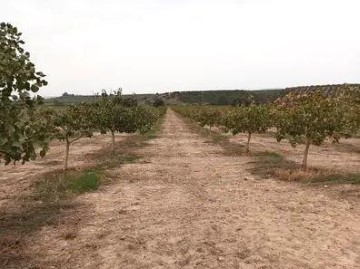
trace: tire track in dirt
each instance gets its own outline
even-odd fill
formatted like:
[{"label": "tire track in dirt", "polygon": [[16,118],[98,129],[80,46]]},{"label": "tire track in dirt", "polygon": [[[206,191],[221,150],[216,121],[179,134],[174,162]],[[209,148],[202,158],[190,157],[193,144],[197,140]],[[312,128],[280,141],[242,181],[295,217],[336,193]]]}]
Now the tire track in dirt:
[{"label": "tire track in dirt", "polygon": [[[76,217],[80,219],[75,229],[64,223],[56,227],[46,226],[34,236],[28,249],[33,259],[32,263],[42,268],[356,268],[360,263],[360,234],[359,215],[348,201],[331,198],[320,191],[303,187],[297,184],[255,179],[247,171],[250,159],[246,157],[225,156],[220,147],[208,143],[200,136],[190,131],[185,122],[172,111],[168,111],[164,124],[159,136],[138,152],[144,158],[135,164],[128,164],[109,172],[113,180],[112,184],[103,187],[98,192],[85,194],[77,198],[82,206],[76,211]],[[76,233],[69,239],[69,229]]]}]

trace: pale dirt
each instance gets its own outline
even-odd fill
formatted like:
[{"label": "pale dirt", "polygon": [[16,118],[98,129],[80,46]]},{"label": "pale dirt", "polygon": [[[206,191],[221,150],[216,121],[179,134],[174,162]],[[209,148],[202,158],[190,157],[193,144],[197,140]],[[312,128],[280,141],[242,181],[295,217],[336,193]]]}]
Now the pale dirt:
[{"label": "pale dirt", "polygon": [[[49,150],[46,156],[35,161],[28,162],[24,164],[19,163],[7,165],[5,167],[4,163],[0,163],[0,209],[6,203],[15,197],[20,195],[27,191],[33,182],[38,179],[42,175],[55,170],[63,169],[63,165],[65,152],[65,144],[61,142],[52,142]],[[103,135],[97,134],[90,138],[83,138],[71,144],[69,156],[69,169],[75,168],[80,169],[89,166],[94,165],[96,161],[91,156],[112,142],[110,135]],[[124,139],[124,135],[117,135],[116,139],[118,142]]]},{"label": "pale dirt", "polygon": [[144,157],[136,163],[127,164],[108,172],[112,180],[111,184],[102,186],[99,191],[79,196],[75,199],[79,205],[76,209],[64,213],[57,226],[44,226],[28,239],[26,251],[32,268],[211,268],[360,268],[360,213],[354,201],[336,197],[321,189],[308,187],[300,184],[258,179],[248,173],[250,157],[226,156],[220,147],[209,143],[202,137],[192,132],[182,119],[169,110],[159,136],[138,152]]}]

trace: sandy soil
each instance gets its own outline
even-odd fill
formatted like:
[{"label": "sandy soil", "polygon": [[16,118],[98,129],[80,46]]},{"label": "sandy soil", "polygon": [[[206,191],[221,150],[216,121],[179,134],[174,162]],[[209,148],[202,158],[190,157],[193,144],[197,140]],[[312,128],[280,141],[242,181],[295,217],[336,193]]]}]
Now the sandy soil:
[{"label": "sandy soil", "polygon": [[[46,156],[35,161],[28,162],[23,165],[20,162],[15,165],[5,165],[0,163],[0,207],[11,199],[29,189],[29,186],[38,178],[43,174],[55,170],[63,168],[63,164],[65,151],[65,147],[64,143],[58,142],[54,142],[50,145],[50,149]],[[82,168],[86,166],[93,165],[96,161],[91,155],[95,153],[111,143],[111,139],[109,135],[101,135],[97,134],[90,139],[86,138],[81,139],[73,143],[70,148],[69,161],[69,169],[76,167],[77,168]],[[119,141],[123,140],[124,135],[117,135],[116,140]]]},{"label": "sandy soil", "polygon": [[[344,139],[340,140],[340,143],[333,143],[330,141],[325,142],[325,145],[317,146],[311,145],[308,158],[308,163],[310,167],[316,167],[334,171],[347,172],[360,172],[360,139],[356,138],[349,139]],[[301,144],[297,145],[294,149],[286,139],[278,143],[275,138],[268,135],[263,135],[253,134],[250,147],[254,151],[274,151],[280,153],[288,159],[301,164],[305,146]],[[247,140],[247,136],[244,134],[239,134],[230,138],[231,142],[236,143],[245,144]]]},{"label": "sandy soil", "polygon": [[28,268],[221,268],[360,268],[360,213],[353,201],[329,196],[325,191],[304,186],[299,184],[257,179],[248,173],[249,157],[226,156],[220,147],[208,143],[202,137],[190,131],[182,119],[169,110],[159,136],[138,152],[144,157],[136,163],[124,165],[109,172],[113,180],[111,184],[103,186],[99,191],[76,197],[79,207],[64,213],[58,225],[44,226],[28,239],[26,251],[30,258]]}]

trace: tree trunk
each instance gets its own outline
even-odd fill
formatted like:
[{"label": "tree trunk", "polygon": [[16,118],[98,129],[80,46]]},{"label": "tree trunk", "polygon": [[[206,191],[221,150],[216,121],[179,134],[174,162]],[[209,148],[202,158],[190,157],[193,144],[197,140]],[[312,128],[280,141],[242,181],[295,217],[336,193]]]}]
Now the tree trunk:
[{"label": "tree trunk", "polygon": [[112,144],[111,149],[112,154],[114,154],[115,150],[115,135],[114,131],[111,131],[112,140]]},{"label": "tree trunk", "polygon": [[250,151],[250,142],[252,133],[248,133],[248,137],[246,147],[246,153],[248,154]]},{"label": "tree trunk", "polygon": [[66,147],[65,156],[64,167],[64,171],[67,171],[68,167],[68,165],[69,151],[70,143],[68,139],[66,139]]},{"label": "tree trunk", "polygon": [[310,139],[307,139],[306,142],[304,154],[303,159],[302,165],[302,169],[305,170],[307,169],[307,161],[309,150],[310,145],[311,143]]}]

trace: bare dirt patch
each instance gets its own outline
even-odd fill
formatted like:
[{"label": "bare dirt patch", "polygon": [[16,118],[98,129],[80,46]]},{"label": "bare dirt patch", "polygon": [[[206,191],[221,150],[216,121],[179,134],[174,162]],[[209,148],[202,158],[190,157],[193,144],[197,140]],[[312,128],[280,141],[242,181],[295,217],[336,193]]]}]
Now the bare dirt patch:
[{"label": "bare dirt patch", "polygon": [[222,147],[208,143],[200,136],[191,131],[182,119],[169,110],[160,135],[137,153],[144,157],[137,162],[107,171],[113,183],[102,187],[99,191],[79,196],[76,200],[79,204],[76,209],[64,212],[57,225],[44,226],[29,238],[25,249],[31,265],[36,268],[356,268],[360,263],[360,214],[353,201],[336,198],[317,188],[310,188],[300,184],[257,179],[248,172],[250,157],[242,156],[225,156]]}]

